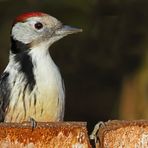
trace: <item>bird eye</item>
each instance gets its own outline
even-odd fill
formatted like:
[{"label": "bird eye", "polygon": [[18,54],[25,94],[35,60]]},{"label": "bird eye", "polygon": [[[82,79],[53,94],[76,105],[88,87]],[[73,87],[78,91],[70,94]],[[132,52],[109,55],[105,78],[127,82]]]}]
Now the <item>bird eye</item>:
[{"label": "bird eye", "polygon": [[37,30],[39,30],[43,28],[43,24],[39,22],[38,22],[34,25]]}]

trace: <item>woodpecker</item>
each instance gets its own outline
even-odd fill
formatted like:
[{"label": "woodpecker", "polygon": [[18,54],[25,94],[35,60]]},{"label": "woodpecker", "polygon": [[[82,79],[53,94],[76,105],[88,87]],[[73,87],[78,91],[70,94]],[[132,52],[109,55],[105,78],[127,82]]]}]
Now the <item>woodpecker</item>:
[{"label": "woodpecker", "polygon": [[50,51],[49,47],[55,42],[69,34],[77,33],[82,31],[81,29],[75,28],[69,26],[63,25],[60,21],[53,17],[45,13],[41,12],[31,12],[20,15],[16,18],[13,23],[11,33],[11,47],[9,55],[9,62],[7,66],[1,76],[0,81],[0,121],[5,122],[15,122],[19,123],[22,122],[27,121],[31,118],[38,122],[62,121],[64,116],[65,100],[64,84],[59,71],[57,67],[53,61],[50,55]]}]

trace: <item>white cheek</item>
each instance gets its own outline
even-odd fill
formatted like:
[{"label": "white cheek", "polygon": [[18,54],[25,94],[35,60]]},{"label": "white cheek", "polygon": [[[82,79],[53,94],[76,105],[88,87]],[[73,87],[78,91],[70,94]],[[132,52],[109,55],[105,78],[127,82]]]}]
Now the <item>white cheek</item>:
[{"label": "white cheek", "polygon": [[17,25],[16,23],[12,29],[12,34],[13,38],[26,44],[30,43],[37,37],[37,33],[31,28],[32,27],[28,25],[30,24],[24,23],[17,23]]}]

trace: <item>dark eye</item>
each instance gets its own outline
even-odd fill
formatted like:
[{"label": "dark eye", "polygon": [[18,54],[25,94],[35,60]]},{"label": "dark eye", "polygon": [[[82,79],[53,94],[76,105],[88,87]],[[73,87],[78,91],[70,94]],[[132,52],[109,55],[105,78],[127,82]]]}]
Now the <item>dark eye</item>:
[{"label": "dark eye", "polygon": [[39,30],[43,28],[43,24],[39,22],[38,22],[34,25],[37,30]]}]

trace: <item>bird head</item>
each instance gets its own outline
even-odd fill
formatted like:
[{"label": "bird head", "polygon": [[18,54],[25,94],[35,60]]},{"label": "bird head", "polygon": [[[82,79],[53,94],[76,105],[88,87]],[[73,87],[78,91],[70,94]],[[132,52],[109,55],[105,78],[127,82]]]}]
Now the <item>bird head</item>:
[{"label": "bird head", "polygon": [[17,17],[16,18],[13,24],[11,34],[12,45],[13,51],[15,48],[15,52],[19,52],[20,49],[18,48],[31,48],[29,49],[36,47],[40,45],[44,45],[44,46],[48,47],[54,43],[56,41],[69,34],[77,33],[82,31],[83,30],[79,29],[64,25],[59,21],[55,18],[45,13],[39,12],[30,12],[21,15]]}]

